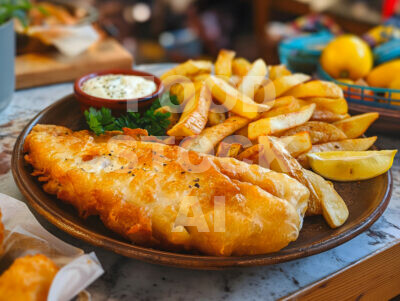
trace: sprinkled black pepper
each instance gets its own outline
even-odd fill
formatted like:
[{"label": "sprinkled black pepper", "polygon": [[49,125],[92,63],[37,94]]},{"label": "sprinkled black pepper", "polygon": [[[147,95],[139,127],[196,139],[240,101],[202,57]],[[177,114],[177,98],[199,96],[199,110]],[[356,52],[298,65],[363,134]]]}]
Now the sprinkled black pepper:
[{"label": "sprinkled black pepper", "polygon": [[195,183],[194,186],[198,188],[200,187],[199,183]]}]

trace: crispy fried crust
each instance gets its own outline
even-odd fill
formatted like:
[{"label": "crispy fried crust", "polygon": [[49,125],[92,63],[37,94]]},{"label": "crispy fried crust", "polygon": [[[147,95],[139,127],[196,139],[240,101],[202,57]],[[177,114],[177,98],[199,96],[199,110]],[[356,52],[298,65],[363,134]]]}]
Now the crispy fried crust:
[{"label": "crispy fried crust", "polygon": [[0,276],[0,301],[7,301],[11,300],[16,301],[42,301],[47,300],[47,296],[52,282],[58,270],[58,268],[50,259],[43,255],[39,254],[35,255],[28,255],[24,257],[16,259],[12,265]]},{"label": "crispy fried crust", "polygon": [[[260,167],[255,167],[231,158],[220,158],[204,155],[175,146],[170,146],[159,143],[130,140],[119,136],[116,132],[94,138],[88,131],[73,132],[64,127],[47,125],[37,125],[27,137],[25,143],[26,161],[34,166],[34,175],[39,177],[40,181],[46,182],[43,187],[45,191],[76,207],[82,216],[98,215],[106,226],[133,242],[143,245],[179,250],[195,250],[212,256],[258,254],[277,251],[297,239],[301,226],[305,203],[308,199],[308,190],[296,180]],[[202,210],[202,215],[193,215],[197,226],[183,224],[177,217],[180,210],[188,204],[193,196]],[[216,229],[221,207],[215,208],[214,204],[221,196],[225,201],[225,230]],[[204,220],[208,231],[200,232],[198,226]],[[190,209],[188,216],[192,216]],[[196,208],[192,207],[193,214]]]}]

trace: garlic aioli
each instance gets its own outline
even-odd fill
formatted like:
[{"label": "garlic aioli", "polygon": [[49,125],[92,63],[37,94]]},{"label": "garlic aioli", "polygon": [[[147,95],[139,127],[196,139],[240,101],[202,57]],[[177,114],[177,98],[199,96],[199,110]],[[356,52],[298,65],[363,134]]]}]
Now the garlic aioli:
[{"label": "garlic aioli", "polygon": [[140,98],[151,94],[156,91],[156,83],[141,76],[118,74],[110,74],[108,75],[100,75],[85,81],[82,85],[81,89],[86,93],[92,96],[109,99],[127,99]]}]

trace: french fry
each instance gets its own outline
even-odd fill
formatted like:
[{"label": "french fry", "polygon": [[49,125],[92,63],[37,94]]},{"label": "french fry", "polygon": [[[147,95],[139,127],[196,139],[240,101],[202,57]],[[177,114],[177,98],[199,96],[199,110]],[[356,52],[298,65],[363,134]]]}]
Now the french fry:
[{"label": "french fry", "polygon": [[241,77],[245,76],[248,72],[251,66],[251,63],[247,60],[243,58],[237,58],[233,60],[232,65],[232,70],[233,74],[238,76]]},{"label": "french fry", "polygon": [[322,214],[325,220],[331,228],[336,228],[344,224],[348,217],[349,213],[347,206],[342,197],[338,194],[333,185],[330,181],[326,181],[325,179],[313,172],[309,170],[304,170],[304,173],[308,180],[313,186],[320,200],[321,205],[322,209]]},{"label": "french fry", "polygon": [[263,146],[262,159],[260,159],[261,163],[264,167],[268,167],[273,170],[279,172],[283,172],[296,179],[308,188],[310,192],[310,197],[306,214],[309,215],[317,215],[322,213],[321,202],[312,184],[308,180],[304,174],[304,170],[301,166],[289,153],[278,139],[274,137],[262,136],[258,138],[258,142]]},{"label": "french fry", "polygon": [[[299,133],[295,135],[279,138],[279,140],[285,147],[291,155],[291,156],[295,157],[310,150],[312,146],[310,137],[307,132],[302,132],[304,133]],[[237,159],[242,161],[259,163],[259,154],[262,150],[262,145],[256,144],[246,149],[237,156]]]},{"label": "french fry", "polygon": [[[299,104],[299,100],[292,96],[283,96],[285,97],[280,97],[275,99],[273,108],[282,107],[280,106],[285,106],[292,103],[293,102],[298,102]],[[305,103],[304,104],[305,106]]]},{"label": "french fry", "polygon": [[311,139],[309,133],[307,132],[301,132],[294,135],[285,137],[279,138],[279,141],[284,145],[286,149],[290,154],[291,156],[296,157],[303,153],[308,152],[312,147]]},{"label": "french fry", "polygon": [[316,105],[316,110],[327,110],[333,113],[340,114],[344,114],[348,113],[348,106],[347,101],[343,98],[336,98],[316,97],[311,97],[313,98],[308,98],[302,101],[305,103],[315,103]]},{"label": "french fry", "polygon": [[263,155],[266,160],[272,163],[276,162],[275,164],[271,164],[271,169],[286,173],[296,179],[310,190],[310,199],[306,214],[311,215],[322,213],[326,221],[331,228],[335,228],[340,226],[347,220],[349,212],[347,206],[343,200],[333,187],[332,183],[328,182],[318,175],[308,170],[303,169],[297,161],[292,157],[290,155],[280,142],[275,137],[260,137],[259,141],[263,146]]},{"label": "french fry", "polygon": [[331,124],[323,122],[315,121],[309,121],[305,123],[296,127],[290,129],[282,133],[281,132],[281,136],[288,136],[293,135],[297,133],[307,131],[310,135],[312,144],[317,144],[329,142],[334,141],[338,141],[342,140],[347,139],[347,137],[344,132],[335,126]]},{"label": "french fry", "polygon": [[198,135],[193,137],[187,138],[181,143],[181,147],[202,153],[210,153],[219,142],[239,129],[243,127],[248,124],[251,120],[238,116],[234,116],[227,119],[222,123],[219,124],[212,127],[206,128]]},{"label": "french fry", "polygon": [[364,134],[371,124],[379,117],[379,113],[375,112],[369,112],[371,113],[366,113],[358,115],[342,120],[332,123],[344,132],[348,138],[355,138],[359,137]]},{"label": "french fry", "polygon": [[248,136],[250,140],[255,139],[260,136],[270,135],[279,133],[302,124],[308,121],[311,117],[315,108],[315,104],[310,104],[310,105],[303,107],[298,111],[282,115],[266,118],[260,119],[249,124],[248,132]]},{"label": "french fry", "polygon": [[236,135],[243,136],[248,138],[248,125],[245,126],[238,130],[234,133]]},{"label": "french fry", "polygon": [[235,143],[229,144],[231,143],[220,142],[217,148],[216,155],[218,157],[234,157],[234,158],[240,153],[242,149],[242,145],[239,143]]},{"label": "french fry", "polygon": [[339,86],[334,83],[326,81],[317,80],[313,80],[308,82],[301,85],[298,85],[285,92],[284,96],[290,95],[299,98],[319,97],[332,98],[343,98],[343,91]]},{"label": "french fry", "polygon": [[290,75],[291,73],[284,64],[280,64],[282,65],[275,65],[269,66],[269,78],[270,80],[274,80],[283,76]]},{"label": "french fry", "polygon": [[196,75],[192,77],[193,82],[199,82],[204,81],[211,75],[208,73],[203,73]]},{"label": "french fry", "polygon": [[170,87],[170,94],[176,96],[179,103],[182,104],[193,97],[196,89],[197,83],[194,83],[191,81],[187,82],[183,82],[174,84]]},{"label": "french fry", "polygon": [[294,98],[292,99],[294,100],[290,102],[286,105],[275,107],[275,106],[270,110],[261,114],[260,118],[274,117],[274,116],[286,114],[301,110],[300,109],[301,107],[300,101]]},{"label": "french fry", "polygon": [[301,155],[296,158],[299,162],[304,168],[310,168],[306,154],[311,153],[319,152],[334,151],[364,151],[369,149],[375,142],[378,137],[374,136],[373,137],[363,138],[351,139],[347,139],[339,141],[331,142],[320,144],[313,145],[311,149],[306,153]]},{"label": "french fry", "polygon": [[240,151],[245,148],[247,148],[253,145],[253,143],[249,140],[247,136],[237,135],[236,132],[231,135],[226,137],[222,142],[230,144],[238,144],[242,145],[242,149]]},{"label": "french fry", "polygon": [[236,75],[232,75],[229,80],[228,82],[231,86],[236,87],[238,86],[241,80],[241,77],[240,77]]},{"label": "french fry", "polygon": [[346,113],[347,114],[340,114],[334,113],[330,111],[326,110],[320,110],[316,109],[313,114],[310,120],[313,121],[320,121],[330,123],[345,119],[350,117],[350,115]]},{"label": "french fry", "polygon": [[254,96],[255,101],[259,103],[263,103],[270,100],[277,98],[285,94],[285,92],[289,90],[294,87],[303,83],[310,79],[310,76],[303,74],[298,73],[294,74],[280,77],[272,81],[271,80],[267,81],[265,85],[261,86],[256,92]]},{"label": "french fry", "polygon": [[193,76],[202,73],[211,73],[212,68],[212,64],[210,61],[198,60],[189,60],[173,68],[166,72],[160,77],[163,82],[169,78],[171,76],[177,75],[188,76]]},{"label": "french fry", "polygon": [[206,83],[212,94],[215,99],[222,104],[229,110],[236,114],[249,119],[254,119],[258,117],[260,112],[267,111],[273,106],[273,101],[269,105],[263,104],[256,104],[253,100],[230,85],[223,80],[219,78],[214,76],[207,77]]},{"label": "french fry", "polygon": [[201,86],[192,98],[186,104],[183,112],[177,124],[167,131],[167,134],[171,136],[190,136],[198,134],[202,131],[205,126],[207,122],[209,108],[211,103],[211,93],[203,82]]},{"label": "french fry", "polygon": [[235,56],[235,52],[229,50],[221,49],[215,63],[215,73],[216,75],[225,77],[228,79],[231,77],[232,73],[232,61]]},{"label": "french fry", "polygon": [[264,61],[261,59],[257,59],[251,66],[248,72],[242,79],[238,87],[238,90],[242,92],[244,94],[251,98],[253,98],[256,90],[261,84],[265,78],[267,74],[268,70],[266,65]]},{"label": "french fry", "polygon": [[208,119],[207,126],[213,126],[221,123],[225,121],[226,119],[225,114],[223,113],[215,112],[210,110],[208,113]]},{"label": "french fry", "polygon": [[247,148],[243,151],[237,156],[237,159],[241,161],[244,161],[251,164],[258,164],[259,160],[259,154],[262,150],[262,145],[258,144],[256,144],[252,146]]}]

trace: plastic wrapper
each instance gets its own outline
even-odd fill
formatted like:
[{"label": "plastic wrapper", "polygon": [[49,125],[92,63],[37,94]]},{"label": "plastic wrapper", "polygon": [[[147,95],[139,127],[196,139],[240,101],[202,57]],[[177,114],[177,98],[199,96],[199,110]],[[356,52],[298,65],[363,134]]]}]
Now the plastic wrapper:
[{"label": "plastic wrapper", "polygon": [[0,209],[2,213],[2,222],[4,226],[4,237],[2,254],[0,256],[0,274],[4,272],[12,263],[16,258],[31,254],[41,253],[51,259],[60,269],[56,275],[49,290],[48,301],[60,301],[69,300],[76,296],[87,287],[104,272],[94,252],[86,255],[82,250],[64,242],[51,234],[42,227],[24,203],[8,196],[0,193]]}]

